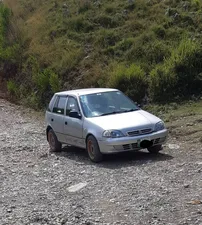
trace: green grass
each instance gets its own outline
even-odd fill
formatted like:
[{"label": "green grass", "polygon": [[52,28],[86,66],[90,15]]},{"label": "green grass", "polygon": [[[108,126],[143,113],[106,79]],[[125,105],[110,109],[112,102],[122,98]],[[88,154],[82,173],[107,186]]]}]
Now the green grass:
[{"label": "green grass", "polygon": [[[202,65],[200,58],[202,54],[201,42],[202,20],[201,0],[189,0],[185,2],[168,0],[163,1],[157,0],[148,1],[142,0],[136,0],[133,4],[126,0],[105,0],[101,1],[79,0],[70,0],[66,3],[61,0],[46,0],[42,2],[38,0],[4,0],[5,4],[12,10],[11,22],[13,31],[21,47],[20,55],[21,60],[19,66],[17,82],[24,80],[26,85],[31,81],[29,96],[36,92],[45,92],[49,99],[52,92],[59,88],[62,89],[80,87],[100,87],[111,86],[118,87],[128,94],[135,100],[141,101],[142,96],[148,95],[152,101],[170,101],[187,98],[193,95],[200,95]],[[134,65],[142,70],[144,85],[139,87],[136,79],[129,78],[128,72]],[[45,80],[43,71],[52,70],[53,77]],[[30,74],[30,57],[36,61],[36,67]],[[139,70],[132,70],[130,77],[138,77]],[[37,76],[42,85],[37,85],[32,76]],[[120,69],[115,65],[124,65],[120,74]],[[10,50],[9,55],[15,55]],[[122,81],[123,85],[117,85]],[[11,37],[10,33],[6,36]]]}]

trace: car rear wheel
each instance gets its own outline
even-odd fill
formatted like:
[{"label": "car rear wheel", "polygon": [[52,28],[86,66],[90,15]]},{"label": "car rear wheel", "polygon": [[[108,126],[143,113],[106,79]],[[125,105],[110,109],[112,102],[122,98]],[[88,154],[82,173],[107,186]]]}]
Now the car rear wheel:
[{"label": "car rear wheel", "polygon": [[51,128],[48,132],[48,140],[50,148],[50,152],[57,152],[61,151],[62,145],[58,140],[53,130]]},{"label": "car rear wheel", "polygon": [[148,151],[153,154],[158,154],[160,150],[161,152],[162,148],[162,145],[155,145],[157,146],[150,147],[149,146]]},{"label": "car rear wheel", "polygon": [[90,160],[97,163],[102,161],[103,159],[103,155],[100,151],[99,145],[98,145],[97,141],[94,136],[90,135],[87,139],[86,147],[88,152],[88,157],[89,155]]}]

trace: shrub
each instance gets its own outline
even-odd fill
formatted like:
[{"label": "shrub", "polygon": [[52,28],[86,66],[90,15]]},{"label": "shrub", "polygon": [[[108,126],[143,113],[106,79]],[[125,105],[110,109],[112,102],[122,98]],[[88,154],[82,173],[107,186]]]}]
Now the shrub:
[{"label": "shrub", "polygon": [[27,60],[23,65],[22,72],[26,74],[26,73],[30,74],[33,82],[36,83],[37,83],[37,78],[38,80],[37,74],[38,74],[40,70],[40,66],[37,59],[35,59],[37,58],[33,56],[29,56]]},{"label": "shrub", "polygon": [[79,7],[78,11],[79,13],[83,13],[89,10],[89,8],[90,10],[92,6],[90,0],[79,0],[78,5],[79,3]]},{"label": "shrub", "polygon": [[104,28],[114,28],[122,24],[123,20],[123,15],[119,14],[116,14],[112,16],[107,15],[103,14],[104,15],[99,15],[95,17],[93,21],[94,21],[94,23]]},{"label": "shrub", "polygon": [[151,71],[150,76],[149,88],[151,97],[155,101],[164,101],[168,100],[173,96],[176,94],[173,89],[176,84],[176,78],[174,73],[172,70],[172,68],[166,68],[166,65],[162,64],[160,65],[158,65]]},{"label": "shrub", "polygon": [[83,32],[87,33],[94,30],[94,26],[82,16],[78,15],[80,16],[76,16],[78,17],[68,19],[68,21],[66,23],[67,28],[73,31],[78,32]]},{"label": "shrub", "polygon": [[165,37],[166,33],[166,31],[164,27],[160,25],[156,26],[154,26],[153,29],[152,29],[155,34],[158,38],[162,38],[163,39]]},{"label": "shrub", "polygon": [[116,43],[116,42],[120,40],[120,36],[118,35],[113,31],[105,29],[104,29],[100,31],[99,32],[96,36],[95,39],[95,43],[101,47],[102,48],[106,48],[110,46],[114,46]]},{"label": "shrub", "polygon": [[200,9],[202,4],[200,0],[191,0],[191,4],[192,6],[195,10],[199,10]]},{"label": "shrub", "polygon": [[43,71],[37,74],[34,75],[37,77],[37,80],[35,80],[37,87],[40,92],[41,93],[45,92],[45,90],[46,92],[49,86],[49,81],[50,75],[52,71],[49,69],[44,69]]},{"label": "shrub", "polygon": [[11,12],[7,7],[0,2],[0,60],[1,58],[2,62],[7,61],[11,61],[15,59],[16,59],[16,52],[18,51],[19,47],[19,45],[18,44],[14,44],[8,43],[7,33],[9,29],[9,24]]},{"label": "shrub", "polygon": [[183,39],[180,43],[177,49],[173,50],[171,55],[163,64],[155,66],[157,67],[151,71],[150,76],[150,92],[153,100],[160,101],[170,100],[177,97],[185,97],[189,96],[193,94],[199,94],[201,91],[201,87],[202,83],[200,74],[202,70],[202,48],[200,42],[194,41],[187,39]]},{"label": "shrub", "polygon": [[31,92],[24,101],[25,105],[29,106],[27,107],[33,107],[31,108],[37,109],[42,107],[41,100],[37,93],[35,92]]},{"label": "shrub", "polygon": [[57,53],[58,60],[54,62],[53,61],[52,68],[59,74],[63,74],[67,73],[75,68],[75,67],[80,61],[84,56],[84,51],[78,46],[72,46],[68,49],[64,49],[64,50]]},{"label": "shrub", "polygon": [[60,83],[58,75],[52,71],[50,73],[50,79],[49,84],[50,82],[51,89],[53,93],[58,92],[60,89]]},{"label": "shrub", "polygon": [[11,13],[10,9],[5,6],[4,4],[0,3],[0,13],[1,23],[2,25],[0,27],[0,32],[1,36],[2,34],[4,35],[6,31],[8,23],[9,23],[9,18],[11,14]]},{"label": "shrub", "polygon": [[170,49],[168,43],[167,45],[163,42],[164,41],[153,39],[151,35],[151,39],[147,41],[146,41],[143,39],[136,39],[131,47],[126,53],[126,58],[131,61],[142,61],[147,62],[148,65],[157,64],[162,62],[166,57],[170,56]]},{"label": "shrub", "polygon": [[10,79],[7,83],[7,89],[9,93],[11,96],[15,96],[16,97],[18,89],[18,87],[15,81],[11,80]]},{"label": "shrub", "polygon": [[147,62],[153,64],[157,64],[163,61],[166,57],[170,56],[170,52],[169,45],[164,44],[162,41],[154,41],[153,43],[149,43],[144,47],[144,51],[143,51],[145,55],[144,55]]},{"label": "shrub", "polygon": [[113,13],[117,10],[116,9],[115,7],[110,5],[111,6],[108,6],[105,8],[105,12],[109,14]]},{"label": "shrub", "polygon": [[27,84],[23,86],[25,87],[29,86],[30,91],[29,89],[26,97],[30,97],[30,101],[32,102],[32,107],[34,104],[34,102],[37,103],[37,106],[41,106],[46,103],[48,99],[52,94],[53,93],[59,91],[60,87],[60,84],[58,76],[52,69],[48,68],[42,69],[39,64],[37,58],[33,56],[30,56],[24,65],[23,69],[23,73],[27,78]]},{"label": "shrub", "polygon": [[111,46],[107,48],[106,52],[109,54],[121,57],[122,56],[124,55],[126,51],[130,49],[130,48],[133,44],[134,43],[134,39],[132,38],[126,38],[128,39],[124,39],[116,44],[116,45],[111,47]]},{"label": "shrub", "polygon": [[128,10],[132,10],[130,11],[134,10],[135,6],[135,2],[137,1],[133,0],[128,0],[127,3],[126,7],[124,7]]},{"label": "shrub", "polygon": [[144,97],[147,90],[147,80],[144,71],[138,66],[134,64],[132,64],[128,67],[122,64],[123,65],[115,65],[114,68],[113,73],[112,71],[108,85],[108,86],[112,87],[117,88],[124,92],[130,97],[136,101],[141,101]]}]

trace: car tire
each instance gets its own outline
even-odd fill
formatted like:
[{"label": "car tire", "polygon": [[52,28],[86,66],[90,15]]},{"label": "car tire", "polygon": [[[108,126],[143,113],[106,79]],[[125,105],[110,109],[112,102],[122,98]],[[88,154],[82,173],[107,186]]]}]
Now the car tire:
[{"label": "car tire", "polygon": [[48,140],[50,148],[50,152],[60,152],[62,148],[62,145],[58,140],[53,130],[51,128],[48,132]]},{"label": "car tire", "polygon": [[148,150],[151,154],[158,154],[160,150],[161,152],[162,148],[162,145],[155,145],[157,146],[149,147]]},{"label": "car tire", "polygon": [[86,146],[86,150],[87,148],[88,155],[91,161],[97,163],[102,161],[103,159],[103,155],[100,151],[100,149],[97,141],[95,137],[91,135],[87,138]]}]

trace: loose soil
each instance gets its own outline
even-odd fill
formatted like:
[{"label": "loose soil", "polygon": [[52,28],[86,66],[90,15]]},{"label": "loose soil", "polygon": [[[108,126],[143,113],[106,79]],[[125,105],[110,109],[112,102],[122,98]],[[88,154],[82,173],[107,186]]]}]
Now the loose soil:
[{"label": "loose soil", "polygon": [[104,162],[98,164],[90,163],[86,151],[66,146],[60,154],[49,154],[49,148],[46,140],[44,118],[40,113],[12,104],[0,98],[0,225],[7,225],[72,225],[77,224],[94,225],[99,224],[108,225],[146,225],[150,224],[161,225],[178,225],[202,225],[202,148],[200,140],[202,133],[200,126],[202,116],[197,115],[169,123],[170,137],[162,152],[156,156],[152,155],[145,151],[134,153],[129,153],[107,156]]}]

